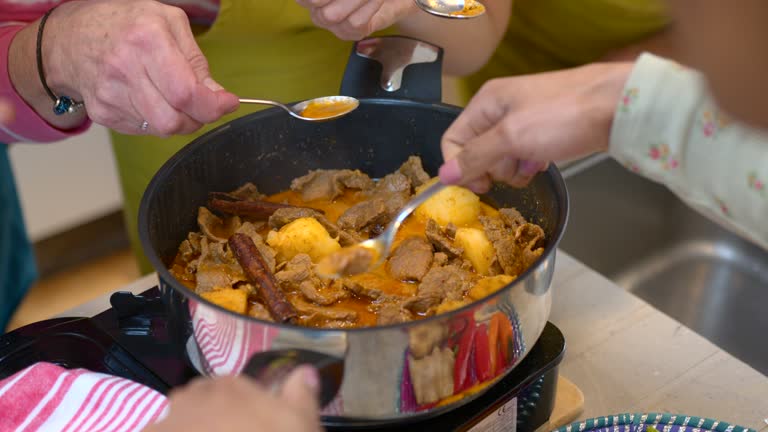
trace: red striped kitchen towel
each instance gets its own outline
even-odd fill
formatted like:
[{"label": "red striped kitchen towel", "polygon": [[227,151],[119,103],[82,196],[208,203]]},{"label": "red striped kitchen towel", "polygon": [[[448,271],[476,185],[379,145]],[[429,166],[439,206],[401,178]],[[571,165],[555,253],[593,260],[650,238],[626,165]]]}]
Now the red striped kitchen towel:
[{"label": "red striped kitchen towel", "polygon": [[59,431],[64,432],[87,431],[137,431],[166,415],[167,401],[163,395],[148,387],[126,379],[81,369],[68,370],[50,363],[37,363],[0,382],[0,432],[11,431]]}]

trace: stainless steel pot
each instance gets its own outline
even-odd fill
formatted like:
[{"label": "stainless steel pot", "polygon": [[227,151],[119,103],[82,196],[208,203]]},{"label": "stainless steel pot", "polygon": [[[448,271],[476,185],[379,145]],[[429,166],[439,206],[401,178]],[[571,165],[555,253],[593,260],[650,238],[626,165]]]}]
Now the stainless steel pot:
[{"label": "stainless steel pot", "polygon": [[358,168],[377,178],[395,170],[410,154],[420,155],[428,172],[434,174],[442,161],[439,148],[440,136],[461,110],[439,103],[439,74],[442,51],[426,43],[398,37],[372,39],[359,43],[352,52],[341,92],[361,99],[361,106],[348,116],[332,122],[317,124],[298,121],[273,108],[232,121],[197,139],[174,155],[153,178],[140,205],[139,227],[142,244],[159,275],[160,286],[182,347],[202,374],[215,375],[250,373],[264,374],[276,351],[285,356],[311,353],[322,354],[305,361],[324,361],[324,388],[339,391],[322,410],[324,424],[366,425],[432,416],[466,403],[520,363],[539,337],[550,313],[551,289],[557,246],[565,226],[568,203],[565,184],[554,165],[536,177],[528,188],[521,190],[498,186],[484,198],[498,207],[512,206],[545,229],[547,245],[543,256],[515,281],[492,296],[447,314],[403,324],[351,330],[322,330],[271,323],[232,313],[202,299],[173,278],[165,266],[189,231],[196,230],[196,211],[211,191],[231,190],[250,180],[266,193],[287,189],[292,179],[316,168]]}]

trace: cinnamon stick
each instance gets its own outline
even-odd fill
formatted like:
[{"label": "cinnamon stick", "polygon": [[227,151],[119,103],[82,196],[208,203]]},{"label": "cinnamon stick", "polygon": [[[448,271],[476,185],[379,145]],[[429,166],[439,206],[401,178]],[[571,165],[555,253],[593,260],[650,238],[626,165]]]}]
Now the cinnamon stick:
[{"label": "cinnamon stick", "polygon": [[[213,210],[223,213],[251,217],[259,219],[268,219],[276,210],[284,208],[295,208],[296,206],[285,204],[259,200],[242,200],[225,193],[211,193],[209,196],[208,207]],[[320,210],[312,209],[321,213],[325,213]]]},{"label": "cinnamon stick", "polygon": [[277,322],[286,323],[296,323],[298,314],[293,306],[286,298],[280,289],[274,276],[265,262],[252,239],[243,233],[236,233],[229,238],[228,243],[234,255],[243,269],[244,273],[250,282],[254,284],[256,289],[273,319]]}]

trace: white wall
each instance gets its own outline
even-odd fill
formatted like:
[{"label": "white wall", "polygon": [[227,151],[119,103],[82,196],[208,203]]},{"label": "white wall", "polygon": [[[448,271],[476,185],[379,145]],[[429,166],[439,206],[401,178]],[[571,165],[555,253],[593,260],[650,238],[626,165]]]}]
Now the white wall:
[{"label": "white wall", "polygon": [[36,241],[66,230],[104,215],[121,208],[123,203],[113,155],[107,130],[95,124],[87,133],[62,142],[50,144],[18,144],[10,147],[10,157],[19,191],[27,227],[32,240]]}]

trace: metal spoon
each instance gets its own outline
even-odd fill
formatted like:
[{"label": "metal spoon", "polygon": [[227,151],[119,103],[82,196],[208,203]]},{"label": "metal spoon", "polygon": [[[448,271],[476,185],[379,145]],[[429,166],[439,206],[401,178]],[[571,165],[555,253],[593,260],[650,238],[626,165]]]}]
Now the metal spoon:
[{"label": "metal spoon", "polygon": [[398,213],[379,236],[362,242],[356,245],[344,248],[320,261],[316,269],[319,274],[326,277],[339,277],[362,273],[375,268],[384,262],[389,255],[397,232],[404,221],[412,212],[431,197],[443,190],[446,186],[438,181],[414,196]]},{"label": "metal spoon", "polygon": [[291,106],[286,105],[276,101],[268,100],[244,98],[239,99],[240,103],[270,105],[280,107],[296,118],[307,121],[324,121],[334,119],[345,115],[354,110],[359,106],[359,102],[356,98],[345,96],[327,96],[311,99],[297,103]]},{"label": "metal spoon", "polygon": [[485,13],[485,7],[479,2],[475,0],[414,0],[419,7],[426,12],[443,18],[460,19],[465,19],[479,17]]}]

